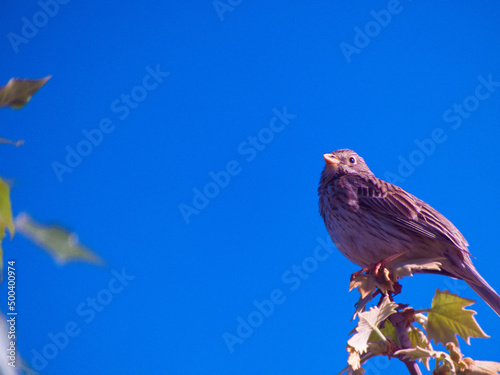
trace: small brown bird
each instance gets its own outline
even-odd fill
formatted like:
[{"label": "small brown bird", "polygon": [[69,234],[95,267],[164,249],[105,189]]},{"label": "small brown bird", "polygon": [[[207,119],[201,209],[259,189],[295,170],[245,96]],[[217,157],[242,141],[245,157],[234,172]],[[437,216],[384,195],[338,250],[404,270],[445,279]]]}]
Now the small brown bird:
[{"label": "small brown bird", "polygon": [[423,260],[441,262],[442,274],[464,280],[500,317],[500,297],[494,290],[480,275],[473,265],[469,256],[467,241],[454,225],[441,214],[426,203],[397,186],[377,178],[370,170],[363,159],[352,150],[342,149],[323,155],[326,165],[322,173],[318,190],[319,198],[319,209],[331,238],[336,246],[345,257],[359,266],[364,267],[380,262],[399,253],[398,262]]}]

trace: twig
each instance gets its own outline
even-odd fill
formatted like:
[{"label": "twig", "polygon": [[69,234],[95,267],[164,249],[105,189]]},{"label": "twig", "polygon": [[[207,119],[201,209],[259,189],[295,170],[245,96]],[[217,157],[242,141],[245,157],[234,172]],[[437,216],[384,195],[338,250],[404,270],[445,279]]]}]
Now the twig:
[{"label": "twig", "polygon": [[[408,349],[412,348],[412,345],[408,335],[406,324],[406,319],[404,315],[400,313],[393,314],[388,318],[394,327],[396,331],[398,339],[402,349]],[[411,375],[422,375],[419,367],[416,361],[405,358],[399,358],[407,367]]]}]

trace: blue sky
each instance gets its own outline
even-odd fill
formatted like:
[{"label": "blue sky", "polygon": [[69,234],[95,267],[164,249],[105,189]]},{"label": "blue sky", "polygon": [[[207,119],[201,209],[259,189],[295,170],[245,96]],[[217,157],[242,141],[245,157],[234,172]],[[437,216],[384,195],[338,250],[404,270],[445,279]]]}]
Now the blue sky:
[{"label": "blue sky", "polygon": [[[5,260],[15,259],[18,271],[18,348],[26,361],[51,374],[256,374],[336,373],[345,366],[347,336],[357,292],[347,293],[350,274],[358,269],[336,251],[321,250],[330,243],[317,207],[317,186],[324,163],[322,153],[349,147],[362,155],[377,176],[393,180],[446,215],[466,235],[477,269],[496,289],[500,290],[498,239],[498,154],[500,135],[500,5],[492,2],[440,2],[431,6],[419,1],[308,2],[296,3],[230,0],[195,2],[87,2],[44,0],[37,2],[8,2],[0,15],[2,83],[13,77],[53,77],[22,111],[2,110],[2,138],[25,139],[23,147],[2,146],[0,175],[11,182],[14,214],[25,211],[41,222],[63,224],[79,234],[79,239],[107,261],[106,268],[83,264],[58,265],[45,253],[20,236],[4,242]],[[403,280],[403,293],[397,300],[419,308],[429,307],[435,288],[446,289],[472,299],[478,298],[465,283],[437,276],[419,276]],[[500,320],[482,300],[473,306],[479,323],[492,339],[473,339],[470,347],[461,341],[463,353],[476,359],[500,361]],[[379,359],[367,366],[368,373],[396,373],[405,370],[396,360]],[[236,335],[239,325],[250,318],[256,327],[238,332],[246,338],[227,346],[224,334]],[[59,338],[60,348],[51,351],[53,338]]]}]

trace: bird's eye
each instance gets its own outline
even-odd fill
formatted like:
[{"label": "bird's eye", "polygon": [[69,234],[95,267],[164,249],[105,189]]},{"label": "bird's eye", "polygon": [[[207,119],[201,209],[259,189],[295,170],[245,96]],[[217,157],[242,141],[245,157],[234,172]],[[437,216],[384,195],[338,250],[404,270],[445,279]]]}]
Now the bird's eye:
[{"label": "bird's eye", "polygon": [[352,164],[356,164],[356,159],[354,157],[350,157],[349,160],[350,163]]}]

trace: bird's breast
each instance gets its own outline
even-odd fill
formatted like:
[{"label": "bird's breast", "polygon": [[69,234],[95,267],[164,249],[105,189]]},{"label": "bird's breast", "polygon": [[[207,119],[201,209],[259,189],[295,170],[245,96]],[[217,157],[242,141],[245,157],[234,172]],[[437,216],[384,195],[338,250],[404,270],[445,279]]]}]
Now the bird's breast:
[{"label": "bird's breast", "polygon": [[364,267],[382,260],[397,252],[402,252],[407,250],[411,240],[393,225],[379,216],[368,211],[359,206],[355,200],[347,192],[337,191],[333,188],[326,188],[320,196],[320,211],[331,239],[342,254],[352,262]]}]

